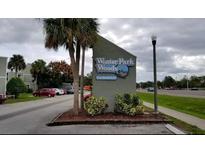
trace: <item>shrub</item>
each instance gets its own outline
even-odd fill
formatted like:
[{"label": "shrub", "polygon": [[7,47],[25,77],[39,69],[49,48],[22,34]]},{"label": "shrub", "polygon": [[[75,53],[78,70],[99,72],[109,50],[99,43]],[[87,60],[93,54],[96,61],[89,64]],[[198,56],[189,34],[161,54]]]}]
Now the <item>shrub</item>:
[{"label": "shrub", "polygon": [[127,93],[126,92],[123,96],[123,101],[127,104],[131,103],[131,95]]},{"label": "shrub", "polygon": [[129,94],[119,95],[120,94],[116,95],[115,100],[115,112],[133,116],[137,114],[143,114],[144,110],[143,107],[143,103],[141,99],[140,101],[140,98],[135,94]]},{"label": "shrub", "polygon": [[108,106],[105,102],[105,99],[102,97],[96,98],[98,97],[91,96],[91,97],[87,99],[87,100],[84,104],[84,108],[86,112],[90,115],[94,116],[95,115],[102,114],[104,111]]},{"label": "shrub", "polygon": [[7,93],[13,95],[15,95],[15,98],[18,98],[19,94],[22,93],[26,92],[26,88],[27,89],[25,84],[24,83],[20,78],[15,77],[11,79],[7,84]]}]

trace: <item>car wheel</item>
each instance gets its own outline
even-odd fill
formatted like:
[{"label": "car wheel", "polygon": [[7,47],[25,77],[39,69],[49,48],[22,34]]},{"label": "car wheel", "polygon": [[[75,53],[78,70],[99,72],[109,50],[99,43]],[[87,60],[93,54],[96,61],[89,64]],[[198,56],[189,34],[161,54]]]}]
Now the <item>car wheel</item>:
[{"label": "car wheel", "polygon": [[48,94],[48,97],[51,97],[51,94]]}]

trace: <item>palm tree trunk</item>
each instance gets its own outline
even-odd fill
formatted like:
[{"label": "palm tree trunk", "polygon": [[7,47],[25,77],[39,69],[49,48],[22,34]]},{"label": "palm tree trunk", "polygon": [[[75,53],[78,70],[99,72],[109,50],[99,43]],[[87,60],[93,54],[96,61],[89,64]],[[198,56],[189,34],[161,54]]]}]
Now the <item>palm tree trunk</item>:
[{"label": "palm tree trunk", "polygon": [[71,60],[71,65],[73,73],[74,87],[74,98],[73,111],[75,115],[78,115],[79,111],[79,63],[78,65],[79,61],[78,63],[79,58],[78,58],[79,56],[77,50],[76,51],[76,61],[75,58],[74,51],[75,51],[73,47],[72,46],[69,50],[69,52]]},{"label": "palm tree trunk", "polygon": [[84,82],[84,71],[85,57],[85,48],[83,48],[82,53],[82,60],[81,73],[81,83],[80,81],[81,85],[81,109],[83,109],[83,108],[84,98],[83,100],[84,96],[84,88],[83,90]]}]

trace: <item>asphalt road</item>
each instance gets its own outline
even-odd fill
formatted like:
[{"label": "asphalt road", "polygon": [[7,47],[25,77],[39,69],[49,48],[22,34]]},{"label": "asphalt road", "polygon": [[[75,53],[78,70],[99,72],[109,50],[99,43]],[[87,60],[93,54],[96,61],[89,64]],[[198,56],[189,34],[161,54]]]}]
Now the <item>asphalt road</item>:
[{"label": "asphalt road", "polygon": [[0,134],[173,134],[164,124],[159,124],[145,125],[141,124],[129,125],[77,125],[57,126],[49,127],[45,125],[59,114],[71,108],[73,101],[73,95],[68,95],[66,96],[58,96],[58,97],[28,102],[19,103],[7,105],[0,105]]},{"label": "asphalt road", "polygon": [[[205,90],[199,90],[195,91],[191,90],[158,90],[158,94],[170,95],[175,96],[181,96],[188,97],[201,98],[205,98]],[[140,89],[136,90],[142,92],[146,92],[148,91],[146,90],[138,90]],[[149,93],[150,93],[152,92],[147,92]]]}]

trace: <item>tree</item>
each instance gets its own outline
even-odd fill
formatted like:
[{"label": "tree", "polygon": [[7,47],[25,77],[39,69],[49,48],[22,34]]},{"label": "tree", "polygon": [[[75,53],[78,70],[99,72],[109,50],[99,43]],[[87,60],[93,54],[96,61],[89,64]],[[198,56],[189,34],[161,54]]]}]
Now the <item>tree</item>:
[{"label": "tree", "polygon": [[34,79],[33,81],[37,81],[36,82],[38,86],[38,89],[44,87],[41,85],[41,81],[43,78],[44,73],[45,75],[46,69],[46,62],[40,59],[35,61],[31,64],[31,69],[30,71]]},{"label": "tree", "polygon": [[50,85],[48,86],[54,87],[58,87],[62,86],[63,81],[64,82],[68,82],[72,83],[73,81],[73,76],[71,66],[69,65],[64,61],[56,61],[54,62],[50,62],[48,66],[49,74],[51,80],[50,81]]},{"label": "tree", "polygon": [[51,62],[48,64],[48,68],[51,72],[52,71],[53,74],[60,74],[60,78],[61,77],[63,82],[73,82],[73,75],[72,71],[71,66],[64,61],[53,61],[55,62]]},{"label": "tree", "polygon": [[164,80],[163,81],[165,87],[170,87],[168,88],[175,86],[176,85],[176,81],[170,76],[165,76]]},{"label": "tree", "polygon": [[81,72],[81,80],[80,84],[81,90],[81,108],[83,108],[84,94],[84,88],[83,90],[84,84],[84,73],[85,57],[85,52],[86,48],[91,47],[91,49],[96,42],[97,40],[98,25],[96,21],[96,19],[84,19],[83,21],[85,26],[83,27],[82,31],[82,35],[80,35],[80,42],[82,49],[82,58],[81,65],[82,63]]},{"label": "tree", "polygon": [[13,55],[10,59],[8,65],[8,69],[12,70],[11,71],[15,70],[15,75],[17,78],[18,72],[18,71],[23,70],[27,67],[26,66],[23,56],[19,55]]},{"label": "tree", "polygon": [[85,23],[86,19],[68,18],[64,19],[60,18],[62,19],[45,19],[43,20],[45,33],[45,47],[49,49],[53,49],[57,51],[60,46],[64,46],[69,52],[69,54],[71,61],[71,65],[73,74],[74,82],[74,101],[73,108],[74,114],[78,114],[79,110],[79,69],[80,55],[80,51],[82,40],[84,33],[83,34],[84,28],[88,25],[86,24]]},{"label": "tree", "polygon": [[87,85],[88,86],[92,86],[92,73],[88,73],[85,77],[84,75],[84,78],[83,81],[84,79],[83,86]]},{"label": "tree", "polygon": [[10,80],[9,81],[7,84],[7,92],[10,94],[15,95],[15,98],[18,98],[19,94],[27,91],[25,90],[27,89],[26,86],[22,80],[23,79],[17,78],[19,77],[15,77]]},{"label": "tree", "polygon": [[200,87],[201,86],[201,82],[200,77],[195,76],[191,76],[190,79],[190,87]]}]

